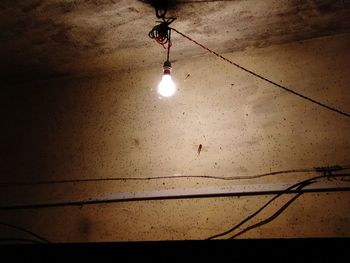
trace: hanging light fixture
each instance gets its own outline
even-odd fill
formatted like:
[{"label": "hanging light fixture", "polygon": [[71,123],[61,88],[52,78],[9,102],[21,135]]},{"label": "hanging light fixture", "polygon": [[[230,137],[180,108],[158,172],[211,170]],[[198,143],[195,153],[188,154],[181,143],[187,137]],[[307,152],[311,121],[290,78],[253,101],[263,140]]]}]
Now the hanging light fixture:
[{"label": "hanging light fixture", "polygon": [[170,97],[174,95],[176,90],[176,86],[171,77],[171,64],[169,60],[168,60],[164,62],[163,69],[163,76],[161,81],[158,86],[158,92],[161,96],[166,97]]},{"label": "hanging light fixture", "polygon": [[149,37],[156,40],[160,44],[166,49],[167,48],[167,58],[163,66],[163,75],[161,80],[158,86],[158,92],[161,96],[166,97],[170,97],[174,95],[176,91],[176,86],[171,77],[171,73],[172,67],[169,59],[170,49],[172,44],[171,39],[171,30],[169,26],[176,18],[172,17],[167,19],[165,18],[166,10],[161,14],[159,14],[159,10],[156,8],[156,17],[162,19],[159,25],[154,26],[152,30],[149,33]]}]

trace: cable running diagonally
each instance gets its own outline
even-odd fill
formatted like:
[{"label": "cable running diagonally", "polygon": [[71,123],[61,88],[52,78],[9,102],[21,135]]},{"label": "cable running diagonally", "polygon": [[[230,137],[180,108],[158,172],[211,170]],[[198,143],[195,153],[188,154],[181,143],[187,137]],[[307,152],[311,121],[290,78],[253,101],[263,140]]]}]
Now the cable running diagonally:
[{"label": "cable running diagonally", "polygon": [[[321,176],[316,176],[297,183],[287,188],[283,192],[279,193],[272,198],[260,208],[239,223],[234,226],[226,231],[212,236],[206,239],[210,240],[227,235],[227,234],[231,233],[250,220],[256,216],[275,200],[281,196],[285,194],[291,193],[292,190],[296,188],[297,195],[292,198],[280,209],[270,217],[252,226],[246,228],[241,231],[235,235],[230,238],[233,238],[242,234],[247,231],[257,227],[261,225],[271,221],[279,215],[283,211],[295,200],[303,193],[302,191],[304,187],[318,182],[317,179],[329,178],[329,175],[319,175]],[[330,175],[333,177],[349,177],[350,174],[340,174],[338,175]]]},{"label": "cable running diagonally", "polygon": [[172,30],[199,46],[211,53],[227,62],[236,67],[252,75],[273,85],[290,93],[308,101],[318,105],[329,110],[350,118],[350,114],[332,107],[320,102],[313,99],[295,91],[279,84],[260,75],[252,71],[247,69],[232,61],[214,51],[203,45],[186,35],[174,28],[169,28]]},{"label": "cable running diagonally", "polygon": [[22,227],[21,227],[4,222],[0,222],[0,226],[1,225],[11,228],[15,229],[28,234],[38,239],[42,243],[51,243],[51,242],[37,234],[33,232]]}]

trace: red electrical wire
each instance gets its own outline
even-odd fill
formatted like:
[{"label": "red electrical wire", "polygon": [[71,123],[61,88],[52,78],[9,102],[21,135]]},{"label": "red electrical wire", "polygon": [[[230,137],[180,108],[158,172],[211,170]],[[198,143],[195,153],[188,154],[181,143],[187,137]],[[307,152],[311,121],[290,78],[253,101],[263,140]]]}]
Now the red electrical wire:
[{"label": "red electrical wire", "polygon": [[247,69],[228,59],[214,51],[194,40],[188,36],[173,28],[169,28],[199,46],[218,57],[238,68],[250,74],[267,82],[284,90],[302,98],[320,106],[332,111],[350,118],[350,114],[347,113],[332,107],[324,104],[306,96],[299,93],[295,91],[281,85],[262,76],[252,71]]}]

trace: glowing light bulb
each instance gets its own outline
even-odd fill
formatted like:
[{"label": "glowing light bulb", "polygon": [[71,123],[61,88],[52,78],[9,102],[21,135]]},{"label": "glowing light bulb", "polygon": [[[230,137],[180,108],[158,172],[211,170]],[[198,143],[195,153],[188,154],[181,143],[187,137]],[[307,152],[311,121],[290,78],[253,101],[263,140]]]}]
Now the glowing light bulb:
[{"label": "glowing light bulb", "polygon": [[161,96],[166,97],[170,97],[174,95],[176,90],[176,87],[173,81],[172,80],[170,73],[171,73],[171,63],[168,61],[167,60],[164,64],[163,69],[164,74],[161,81],[158,86],[158,92]]},{"label": "glowing light bulb", "polygon": [[166,74],[164,75],[163,75],[162,79],[158,86],[158,92],[161,96],[165,97],[169,97],[173,95],[174,95],[176,88],[174,83],[172,80],[171,76],[167,74]]}]

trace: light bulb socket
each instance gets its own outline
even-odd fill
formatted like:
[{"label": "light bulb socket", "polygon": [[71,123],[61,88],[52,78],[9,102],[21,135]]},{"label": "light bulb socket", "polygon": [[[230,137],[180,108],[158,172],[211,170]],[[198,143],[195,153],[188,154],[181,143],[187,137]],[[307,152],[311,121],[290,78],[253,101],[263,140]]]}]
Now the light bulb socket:
[{"label": "light bulb socket", "polygon": [[168,60],[164,62],[163,69],[163,74],[166,75],[170,75],[171,73],[171,69],[172,69],[170,61],[168,61]]}]

